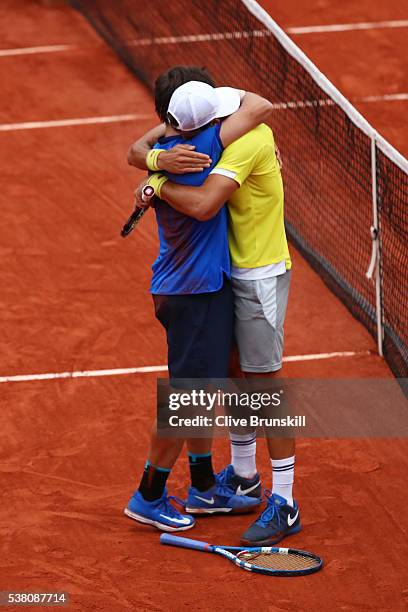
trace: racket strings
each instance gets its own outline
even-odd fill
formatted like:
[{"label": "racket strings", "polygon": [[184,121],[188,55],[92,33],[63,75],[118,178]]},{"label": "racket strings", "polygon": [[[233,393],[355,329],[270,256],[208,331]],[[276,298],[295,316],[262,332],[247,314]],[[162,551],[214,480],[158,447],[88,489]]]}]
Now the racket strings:
[{"label": "racket strings", "polygon": [[289,553],[285,554],[276,552],[244,552],[237,555],[240,560],[255,566],[266,569],[286,571],[305,570],[317,567],[321,563],[318,559],[297,553]]}]

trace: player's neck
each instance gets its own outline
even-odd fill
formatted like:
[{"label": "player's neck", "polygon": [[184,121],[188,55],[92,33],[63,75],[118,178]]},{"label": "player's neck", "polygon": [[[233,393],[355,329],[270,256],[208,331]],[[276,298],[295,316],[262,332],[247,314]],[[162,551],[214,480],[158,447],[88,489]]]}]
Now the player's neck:
[{"label": "player's neck", "polygon": [[165,133],[165,137],[173,136],[181,134],[179,132],[175,130],[172,126],[168,125],[166,125]]}]

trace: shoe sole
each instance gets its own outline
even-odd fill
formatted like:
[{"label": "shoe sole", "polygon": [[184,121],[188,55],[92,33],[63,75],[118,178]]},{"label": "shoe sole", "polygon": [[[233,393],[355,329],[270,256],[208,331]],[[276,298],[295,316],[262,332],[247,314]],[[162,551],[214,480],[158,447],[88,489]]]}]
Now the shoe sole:
[{"label": "shoe sole", "polygon": [[278,543],[283,539],[288,536],[293,535],[300,532],[302,529],[301,523],[299,525],[287,531],[278,537],[277,538],[264,540],[252,541],[245,539],[240,540],[241,545],[247,547],[266,547],[273,546]]},{"label": "shoe sole", "polygon": [[177,527],[173,527],[145,517],[131,511],[127,508],[124,509],[124,514],[131,519],[142,523],[147,524],[154,526],[160,530],[168,532],[178,531],[182,531],[190,529],[195,526],[195,522],[191,523],[193,524]]},{"label": "shoe sole", "polygon": [[218,513],[223,514],[244,514],[249,513],[258,508],[259,504],[255,504],[250,506],[239,508],[210,508],[204,507],[197,508],[186,506],[186,512],[190,514],[214,514]]}]

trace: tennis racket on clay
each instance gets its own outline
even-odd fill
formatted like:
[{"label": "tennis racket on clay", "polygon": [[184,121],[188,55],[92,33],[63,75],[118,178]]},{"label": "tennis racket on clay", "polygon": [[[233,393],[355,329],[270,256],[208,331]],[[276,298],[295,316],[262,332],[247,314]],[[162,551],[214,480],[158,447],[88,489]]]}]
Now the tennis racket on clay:
[{"label": "tennis racket on clay", "polygon": [[307,575],[319,571],[323,565],[323,560],[318,556],[312,553],[296,549],[267,547],[255,548],[248,548],[212,545],[208,543],[165,533],[160,536],[160,543],[217,554],[226,558],[245,570],[270,576],[282,576],[286,577]]},{"label": "tennis racket on clay", "polygon": [[[121,236],[124,238],[130,234],[141,219],[147,210],[147,208],[141,208],[137,207],[134,211],[126,223],[123,227],[121,231]],[[142,198],[143,202],[148,202],[155,194],[153,187],[145,185],[142,190]]]}]

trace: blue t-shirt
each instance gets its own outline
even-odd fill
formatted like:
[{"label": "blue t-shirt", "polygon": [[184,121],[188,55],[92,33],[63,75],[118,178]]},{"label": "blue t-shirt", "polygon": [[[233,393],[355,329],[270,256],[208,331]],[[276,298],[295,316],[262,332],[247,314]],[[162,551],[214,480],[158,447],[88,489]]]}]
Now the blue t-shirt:
[{"label": "blue t-shirt", "polygon": [[[230,260],[227,231],[227,214],[225,206],[210,220],[201,222],[177,211],[165,202],[157,199],[155,208],[160,244],[159,255],[152,267],[153,275],[150,293],[166,295],[203,293],[218,291],[223,286],[224,276],[230,277]],[[208,154],[212,160],[212,166],[202,172],[180,175],[166,174],[173,182],[193,186],[200,186],[218,161],[223,149],[219,134],[220,125],[216,124],[199,133],[189,141],[178,135],[161,138],[155,148],[169,149],[178,144],[188,144],[195,145],[197,151]]]}]

